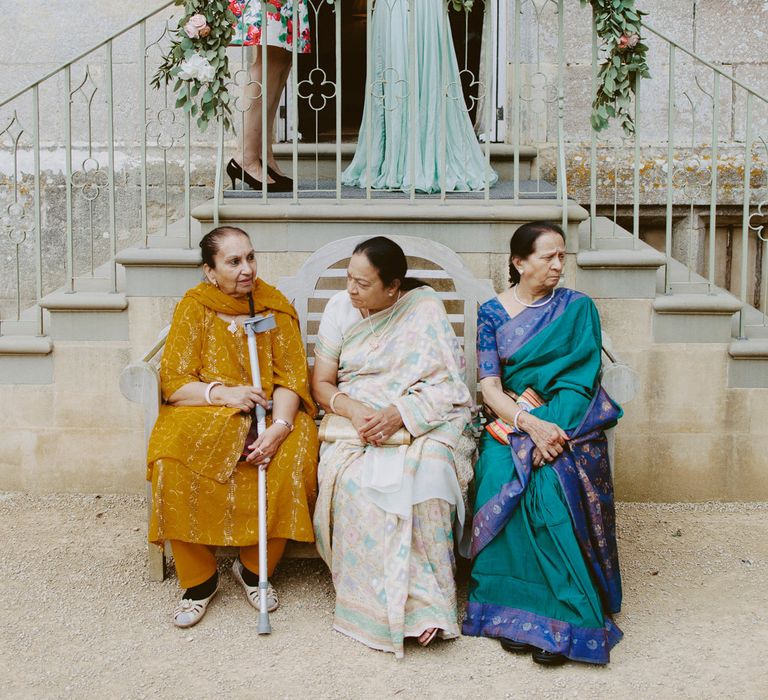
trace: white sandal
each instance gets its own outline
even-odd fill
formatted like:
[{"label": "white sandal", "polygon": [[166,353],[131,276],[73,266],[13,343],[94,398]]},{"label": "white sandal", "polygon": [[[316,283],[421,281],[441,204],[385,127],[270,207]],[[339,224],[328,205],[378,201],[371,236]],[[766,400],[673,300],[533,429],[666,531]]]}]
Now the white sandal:
[{"label": "white sandal", "polygon": [[[246,584],[242,576],[243,566],[238,557],[233,561],[232,571],[235,578],[244,589],[248,601],[255,609],[260,611],[259,594],[259,590],[258,586],[250,586]],[[267,611],[271,613],[279,607],[279,600],[275,590],[270,584],[267,590]]]},{"label": "white sandal", "polygon": [[173,612],[173,623],[176,627],[183,628],[188,628],[198,623],[204,616],[208,606],[219,590],[219,585],[217,581],[217,586],[213,593],[206,598],[198,600],[183,598],[176,607]]}]

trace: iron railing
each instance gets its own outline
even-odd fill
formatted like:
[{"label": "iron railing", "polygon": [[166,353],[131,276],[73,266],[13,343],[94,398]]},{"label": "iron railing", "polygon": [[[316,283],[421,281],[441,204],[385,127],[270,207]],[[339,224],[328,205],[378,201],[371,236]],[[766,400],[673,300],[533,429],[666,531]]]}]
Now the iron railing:
[{"label": "iron railing", "polygon": [[[695,24],[693,34],[694,48],[688,48],[644,22],[644,33],[657,66],[652,80],[644,80],[637,91],[634,107],[635,133],[630,139],[613,129],[603,134],[592,132],[589,151],[589,183],[570,193],[582,202],[589,196],[590,222],[589,248],[606,244],[600,237],[619,239],[625,231],[616,222],[623,221],[633,247],[639,247],[642,238],[653,242],[667,255],[663,293],[715,293],[723,288],[737,296],[744,306],[739,319],[738,337],[747,336],[748,325],[757,323],[765,327],[768,308],[768,236],[765,229],[768,212],[768,98],[721,67],[701,57],[695,50]],[[592,85],[596,84],[600,55],[597,36],[592,32]],[[614,221],[612,233],[598,232],[598,212]],[[726,231],[735,225],[741,231],[737,242]],[[580,143],[567,143],[566,150],[579,153]],[[569,172],[580,172],[569,159]],[[675,262],[684,264],[685,271],[681,274]],[[758,127],[755,116],[758,110],[762,116]],[[755,315],[751,307],[764,313]]]},{"label": "iron railing", "polygon": [[[230,49],[235,134],[227,134],[219,123],[201,133],[168,89],[152,90],[147,85],[177,23],[165,4],[0,103],[0,155],[6,176],[0,226],[4,254],[0,258],[0,333],[44,332],[43,314],[34,304],[54,288],[119,290],[115,253],[124,246],[193,246],[193,205],[214,198],[217,210],[227,197],[246,197],[255,206],[289,203],[310,206],[320,197],[339,203],[401,196],[415,204],[468,196],[490,205],[498,198],[513,202],[536,196],[563,203],[570,197],[590,208],[589,247],[655,244],[667,254],[664,292],[732,290],[744,304],[739,333],[748,333],[748,308],[768,309],[768,237],[764,228],[768,205],[768,99],[718,65],[645,24],[644,30],[655,60],[653,79],[636,88],[634,137],[628,138],[614,129],[597,135],[589,126],[590,95],[594,93],[602,51],[594,31],[585,56],[566,56],[565,25],[585,16],[574,1],[566,7],[563,0],[476,0],[473,14],[453,16],[460,83],[442,77],[439,113],[433,116],[440,131],[441,185],[439,193],[425,198],[413,185],[398,195],[367,188],[355,191],[342,185],[341,175],[357,137],[344,106],[364,94],[371,100],[384,99],[384,80],[399,82],[413,129],[416,75],[392,75],[373,57],[371,30],[374,11],[414,12],[418,0],[334,0],[307,0],[315,45],[313,55],[300,58],[294,41],[291,77],[283,96],[278,128],[283,166],[293,177],[293,191],[285,195],[229,190],[222,175],[227,153],[244,155],[241,137],[252,101],[241,92],[247,83],[263,95],[268,87],[268,60],[259,77],[250,73],[247,49]],[[493,188],[488,180],[480,193],[451,195],[445,184],[446,112],[450,100],[464,100],[475,120],[487,168],[497,148],[490,141],[503,137],[511,150],[511,166]],[[359,4],[367,18],[365,84],[358,87],[346,83],[345,42],[350,41],[344,23]],[[411,23],[406,45],[413,56],[419,42]],[[682,279],[674,276],[676,259],[688,268]],[[601,215],[614,222],[608,233],[597,224]],[[506,65],[511,60],[510,85],[506,84]],[[269,136],[264,130],[261,147],[265,152]],[[261,117],[266,119],[267,103],[262,100]],[[295,14],[300,0],[291,0]]]}]

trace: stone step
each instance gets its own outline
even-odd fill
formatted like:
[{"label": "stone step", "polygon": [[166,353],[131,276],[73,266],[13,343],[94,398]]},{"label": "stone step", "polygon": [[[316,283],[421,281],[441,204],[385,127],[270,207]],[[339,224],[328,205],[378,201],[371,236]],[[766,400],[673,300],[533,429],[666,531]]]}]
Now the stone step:
[{"label": "stone step", "polygon": [[200,248],[173,248],[131,248],[120,252],[115,260],[125,269],[125,294],[129,297],[179,297],[202,279],[199,267],[201,263]]},{"label": "stone step", "polygon": [[636,249],[620,249],[590,250],[579,252],[576,257],[578,269],[576,279],[577,288],[595,298],[654,298],[656,294],[656,276],[658,268],[666,263],[664,256],[644,244]]},{"label": "stone step", "polygon": [[[407,199],[386,199],[346,201],[308,200],[296,204],[289,200],[274,199],[265,205],[256,200],[225,201],[219,208],[219,223],[239,226],[249,233],[255,249],[259,252],[313,252],[323,245],[341,237],[365,234],[368,229],[371,234],[405,235],[437,240],[460,254],[478,252],[507,254],[511,235],[521,223],[537,220],[561,221],[563,207],[555,201],[541,200],[495,200],[488,202],[456,197],[445,201],[420,201],[416,206]],[[586,210],[574,202],[568,202],[567,246],[570,253],[578,250],[578,226],[587,216]],[[212,200],[195,208],[191,214],[201,223],[201,235],[214,228],[215,204]]]},{"label": "stone step", "polygon": [[730,294],[722,293],[713,294],[673,294],[656,297],[653,304],[654,312],[653,329],[654,341],[661,343],[726,343],[732,340],[731,320],[734,314],[741,309],[741,303]]},{"label": "stone step", "polygon": [[51,384],[53,380],[53,340],[47,336],[23,335],[2,335],[0,339],[0,384]]},{"label": "stone step", "polygon": [[[322,143],[318,144],[300,143],[298,147],[298,171],[301,180],[317,177],[321,179],[336,179],[336,158],[337,148],[335,143]],[[492,166],[502,180],[512,180],[514,173],[514,146],[503,143],[491,143],[490,148],[490,157]],[[273,150],[281,170],[290,177],[292,173],[293,147],[291,143],[274,144]],[[534,146],[521,146],[519,151],[520,179],[530,179],[532,171],[532,165],[537,157],[538,151]],[[342,170],[352,161],[357,147],[356,142],[340,143]],[[241,161],[241,155],[233,152],[234,160]],[[481,148],[485,153],[485,145],[481,143]]]},{"label": "stone step", "polygon": [[[330,200],[335,201],[337,197],[342,200],[375,201],[410,200],[410,192],[399,190],[372,190],[369,198],[366,188],[342,185],[337,193],[336,180],[332,178],[307,179],[303,177],[299,180],[297,198],[304,201]],[[518,200],[557,199],[557,188],[547,181],[526,179],[519,182]],[[512,180],[500,180],[489,188],[488,197],[494,201],[515,199],[515,188]],[[225,201],[245,199],[258,201],[262,199],[261,188],[253,189],[239,185],[236,189],[225,189],[222,196]],[[485,196],[484,188],[469,192],[446,192],[446,200],[469,200],[482,201]],[[415,199],[420,204],[425,201],[441,201],[441,192],[432,193],[415,192]],[[269,201],[292,200],[294,195],[292,188],[289,192],[269,192]]]},{"label": "stone step", "polygon": [[768,389],[768,337],[735,340],[729,345],[728,388],[759,388]]},{"label": "stone step", "polygon": [[129,305],[123,293],[97,292],[64,292],[58,291],[43,298],[39,304],[50,313],[50,335],[54,340],[97,341],[117,341],[128,340],[128,314],[124,313]]}]

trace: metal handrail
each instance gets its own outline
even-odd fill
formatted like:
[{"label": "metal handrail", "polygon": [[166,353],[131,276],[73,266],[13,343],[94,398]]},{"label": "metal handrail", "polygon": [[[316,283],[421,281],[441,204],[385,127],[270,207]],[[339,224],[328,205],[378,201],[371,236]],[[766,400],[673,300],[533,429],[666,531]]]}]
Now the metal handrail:
[{"label": "metal handrail", "polygon": [[[170,0],[161,1],[158,7],[104,39],[0,102],[0,109],[21,98],[31,98],[32,112],[26,133],[33,141],[34,171],[26,171],[17,165],[18,138],[13,145],[14,171],[12,182],[12,192],[18,201],[16,213],[21,209],[22,224],[16,237],[22,241],[35,235],[35,258],[28,270],[35,270],[35,294],[38,301],[43,295],[43,274],[51,266],[44,262],[41,222],[45,220],[43,207],[51,205],[41,179],[40,89],[43,83],[60,73],[64,83],[63,117],[66,139],[62,146],[65,155],[66,209],[66,253],[58,255],[66,265],[67,290],[75,291],[75,248],[81,228],[88,229],[88,212],[84,218],[75,218],[84,203],[91,207],[92,199],[86,204],[80,180],[94,172],[80,164],[81,155],[75,159],[74,154],[81,148],[73,139],[72,129],[77,127],[77,121],[73,117],[80,106],[73,107],[74,96],[81,97],[80,92],[86,80],[93,78],[94,74],[87,65],[83,82],[74,76],[82,74],[82,66],[74,66],[79,61],[90,62],[89,55],[95,52],[104,52],[106,73],[99,90],[106,94],[105,123],[106,144],[91,138],[90,127],[88,134],[88,159],[103,181],[99,186],[104,195],[98,202],[107,202],[103,228],[95,232],[111,238],[110,254],[114,260],[118,242],[116,214],[115,178],[115,127],[112,50],[114,40],[137,28],[137,71],[139,76],[138,100],[132,101],[139,113],[142,127],[139,139],[140,165],[139,197],[141,205],[140,228],[144,245],[148,245],[151,227],[157,223],[149,213],[151,205],[152,185],[147,176],[149,166],[156,161],[162,168],[159,190],[164,218],[160,222],[161,233],[169,236],[169,222],[173,221],[175,211],[168,194],[172,183],[168,178],[168,165],[176,156],[171,154],[175,148],[184,148],[183,163],[183,215],[187,229],[179,233],[185,236],[185,245],[192,247],[191,221],[190,152],[191,126],[189,113],[173,107],[174,93],[169,86],[154,96],[162,108],[159,112],[148,104],[147,59],[158,47],[162,48],[173,30],[165,24],[163,34],[152,43],[147,43],[148,20],[163,18],[159,15],[175,4]],[[578,183],[578,175],[568,169],[567,136],[565,126],[565,77],[564,0],[542,5],[557,8],[557,75],[546,75],[540,64],[541,54],[540,47],[536,46],[537,54],[527,65],[522,51],[521,10],[525,4],[523,0],[515,0],[510,5],[510,18],[514,23],[514,28],[510,27],[513,50],[512,102],[510,115],[511,127],[507,132],[513,151],[512,171],[513,183],[511,196],[516,203],[524,196],[552,196],[542,176],[548,156],[547,149],[556,150],[549,162],[557,176],[554,193],[557,202],[563,205],[562,225],[568,225],[567,203],[569,196],[574,197]],[[680,89],[675,80],[675,56],[692,58],[699,72],[696,83],[713,103],[711,108],[712,122],[711,146],[697,143],[695,151],[715,163],[724,151],[718,149],[718,138],[720,81],[725,80],[746,95],[746,122],[744,126],[744,145],[740,136],[726,141],[739,151],[739,166],[743,147],[743,163],[748,166],[752,157],[752,141],[760,138],[756,117],[753,124],[752,116],[756,105],[768,104],[768,98],[752,87],[726,73],[723,69],[699,56],[696,51],[681,45],[644,22],[643,30],[660,40],[662,53],[665,46],[670,50],[669,73],[670,90],[667,121],[668,137],[665,143],[660,137],[658,145],[664,144],[668,171],[666,177],[666,237],[665,246],[668,262],[672,262],[673,212],[676,216],[682,198],[673,192],[676,185],[672,170],[683,170],[678,155],[689,146],[686,139],[681,137],[676,100]],[[335,183],[332,190],[322,186],[315,166],[315,189],[299,189],[299,143],[297,102],[304,98],[297,76],[298,57],[296,41],[293,45],[292,56],[293,78],[289,83],[289,90],[295,96],[290,123],[293,133],[287,134],[292,160],[293,184],[292,203],[299,203],[300,195],[306,192],[324,193],[338,202],[342,200],[341,176],[342,162],[341,131],[341,36],[340,11],[343,0],[337,0],[333,34],[335,39],[336,77],[328,81],[338,91],[338,101],[328,109],[336,111],[336,137],[334,145],[326,148],[314,143],[316,158],[323,148],[335,154]],[[633,150],[626,144],[616,147],[634,151],[634,166],[632,170],[632,201],[621,204],[631,204],[633,247],[638,247],[640,239],[640,215],[643,153],[640,137],[642,114],[639,84],[635,96],[635,118],[636,130]],[[755,194],[749,179],[750,167],[745,167],[743,185],[741,242],[744,253],[741,259],[741,290],[735,290],[747,307],[747,302],[748,254],[751,232],[755,230],[750,221],[754,210],[751,198]],[[719,213],[717,194],[718,173],[707,166],[704,170],[711,170],[712,191],[709,196],[709,291],[715,291],[715,264],[717,253],[715,244],[716,218]],[[223,174],[225,134],[219,122],[210,131],[210,142],[204,147],[213,146],[217,153],[214,190],[214,218],[218,218],[218,210],[223,198]],[[598,188],[606,179],[598,180],[598,135],[593,132],[591,140],[590,207],[590,218],[593,225],[589,240],[592,248],[596,242],[597,196]],[[159,139],[153,153],[162,156],[154,161],[148,157],[149,147],[155,148],[150,139],[150,125],[159,126],[161,112],[175,120],[179,128],[177,136],[161,146]],[[536,156],[535,167],[531,166],[531,190],[521,191],[521,158],[525,143],[531,143]],[[27,271],[19,272],[20,243],[16,243],[16,319],[21,320],[21,276],[31,274]],[[492,13],[483,27],[484,40],[490,48],[492,42],[494,17]],[[614,220],[616,217],[619,185],[618,166],[613,166],[614,187]],[[596,89],[596,75],[598,56],[596,37],[593,32],[593,89]],[[413,170],[415,160],[411,152],[411,186],[405,194],[413,202],[416,198]],[[270,204],[276,200],[263,190],[253,203]],[[487,60],[485,66],[487,73],[483,76],[472,76],[491,85],[491,61]],[[710,74],[712,75],[711,95],[702,87],[698,79],[705,74],[708,82]],[[445,129],[441,129],[440,145],[441,159],[445,163],[446,136]],[[23,192],[22,174],[35,176],[25,196]],[[110,272],[110,286],[114,292],[117,287],[116,267],[113,261]],[[238,108],[240,121],[233,119],[240,132],[245,128],[244,110]],[[441,171],[440,201],[446,200],[445,173]],[[492,118],[490,110],[485,110],[485,131],[490,134]],[[413,32],[409,31],[407,44],[412,51],[417,43]],[[487,138],[484,148],[486,168],[490,161],[490,145]],[[253,76],[254,81],[260,78],[265,89],[267,68],[265,64],[260,76]],[[240,61],[240,71],[246,70],[246,50],[242,49]],[[667,264],[666,292],[671,292],[670,264]],[[445,121],[445,102],[435,116],[440,121]],[[490,200],[489,184],[486,180],[483,197],[486,203]],[[91,261],[93,266],[94,229],[91,220]],[[370,176],[364,194],[365,200],[371,200]],[[372,1],[367,0],[367,14],[370,28]],[[414,128],[415,110],[411,109],[410,126]],[[267,133],[263,131],[260,145],[265,148]],[[538,32],[542,30],[541,18],[537,14],[536,19]],[[408,101],[413,107],[415,94],[408,92]],[[535,106],[536,99],[543,108],[545,113],[537,112]],[[418,0],[409,0],[408,6],[412,12]],[[765,279],[766,297],[765,305],[768,306],[768,279]],[[90,121],[92,97],[91,93],[87,108]],[[296,13],[299,0],[290,0]],[[534,85],[534,78],[543,78],[543,84]],[[694,212],[694,203],[692,197],[689,203],[689,211]],[[238,83],[236,88],[230,84],[229,89],[233,92],[243,86]],[[262,3],[262,25],[265,21],[265,7]],[[39,333],[43,332],[41,313],[39,319]],[[687,91],[698,89],[693,85],[682,88]],[[263,120],[266,105],[263,100],[261,110]],[[664,197],[653,200],[663,205]],[[740,332],[744,333],[744,313]],[[691,103],[692,110],[702,108]],[[0,134],[9,133],[7,126]],[[763,259],[768,262],[768,249]],[[367,136],[370,143],[371,128]],[[373,90],[369,83],[367,91]],[[262,42],[267,34],[262,33]],[[533,95],[534,88],[540,91]],[[486,2],[487,9],[492,3]]]},{"label": "metal handrail", "polygon": [[738,86],[767,103],[768,103],[768,97],[763,96],[754,89],[716,66],[700,56],[693,51],[676,42],[643,21],[642,26],[656,36],[668,44],[673,46],[721,76],[726,78],[734,84]]},{"label": "metal handrail", "polygon": [[[743,153],[733,167],[742,170],[740,196],[734,197],[733,206],[741,209],[740,261],[728,259],[740,276],[739,288],[732,291],[741,301],[738,336],[745,337],[747,314],[752,312],[751,305],[763,311],[763,324],[768,326],[768,244],[760,221],[754,221],[755,216],[768,208],[768,201],[752,202],[754,190],[751,181],[753,150],[757,146],[768,161],[768,134],[759,134],[753,116],[756,104],[768,105],[768,97],[701,56],[651,26],[643,21],[643,30],[662,41],[660,54],[667,47],[668,57],[665,73],[668,90],[666,116],[666,140],[661,133],[653,143],[667,151],[662,161],[666,173],[658,178],[664,183],[665,201],[653,200],[664,207],[664,253],[666,257],[664,293],[673,294],[673,236],[686,235],[685,226],[681,229],[675,228],[675,217],[680,217],[682,207],[687,217],[687,282],[679,290],[693,291],[701,284],[695,251],[700,249],[709,271],[700,273],[706,280],[706,291],[710,294],[721,293],[716,283],[717,243],[717,224],[723,202],[720,198],[718,164],[723,164],[720,137],[721,108],[720,103],[721,81],[726,79],[735,90],[743,90],[745,104],[736,122],[743,130],[728,141],[732,151]],[[641,169],[642,155],[641,143],[642,107],[638,83],[634,99],[635,122],[633,142],[613,147],[604,140],[601,147],[614,151],[615,164],[621,150],[634,159],[632,170],[632,197],[631,206],[632,228],[632,248],[638,248],[640,239],[641,172],[650,165],[646,160]],[[617,164],[601,178],[597,151],[599,136],[593,129],[590,152],[590,249],[597,245],[597,205],[599,182],[604,187],[612,181],[613,219],[616,218],[619,199],[619,168]],[[754,270],[755,287],[754,300],[749,295],[750,265],[758,259],[750,250],[752,232],[757,233],[757,246],[763,246],[763,271]],[[694,80],[680,87],[677,66],[681,56],[693,61]],[[599,66],[597,38],[593,28],[592,58],[594,90]],[[698,215],[709,216],[707,246],[695,223]],[[681,114],[691,117],[685,127],[690,133],[687,137],[681,134]],[[695,136],[702,126],[702,114],[705,125],[711,119],[711,127],[706,127],[703,141]],[[614,222],[612,237],[620,230]],[[758,296],[758,285],[763,285]],[[703,202],[706,193],[707,205]]]}]

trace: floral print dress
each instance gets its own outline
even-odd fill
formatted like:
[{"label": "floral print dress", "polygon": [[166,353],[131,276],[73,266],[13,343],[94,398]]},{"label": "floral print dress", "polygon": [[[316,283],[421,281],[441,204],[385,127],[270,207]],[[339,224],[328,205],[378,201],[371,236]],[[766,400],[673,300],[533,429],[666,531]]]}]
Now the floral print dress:
[{"label": "floral print dress", "polygon": [[[231,45],[260,45],[262,41],[262,8],[260,0],[231,0],[229,7],[237,19]],[[266,44],[273,46],[277,46],[289,51],[293,50],[294,33],[296,29],[293,14],[293,0],[270,0],[267,10],[267,27]],[[309,16],[306,0],[298,0],[298,38],[297,51],[301,54],[311,53],[311,46],[309,24]]]}]

